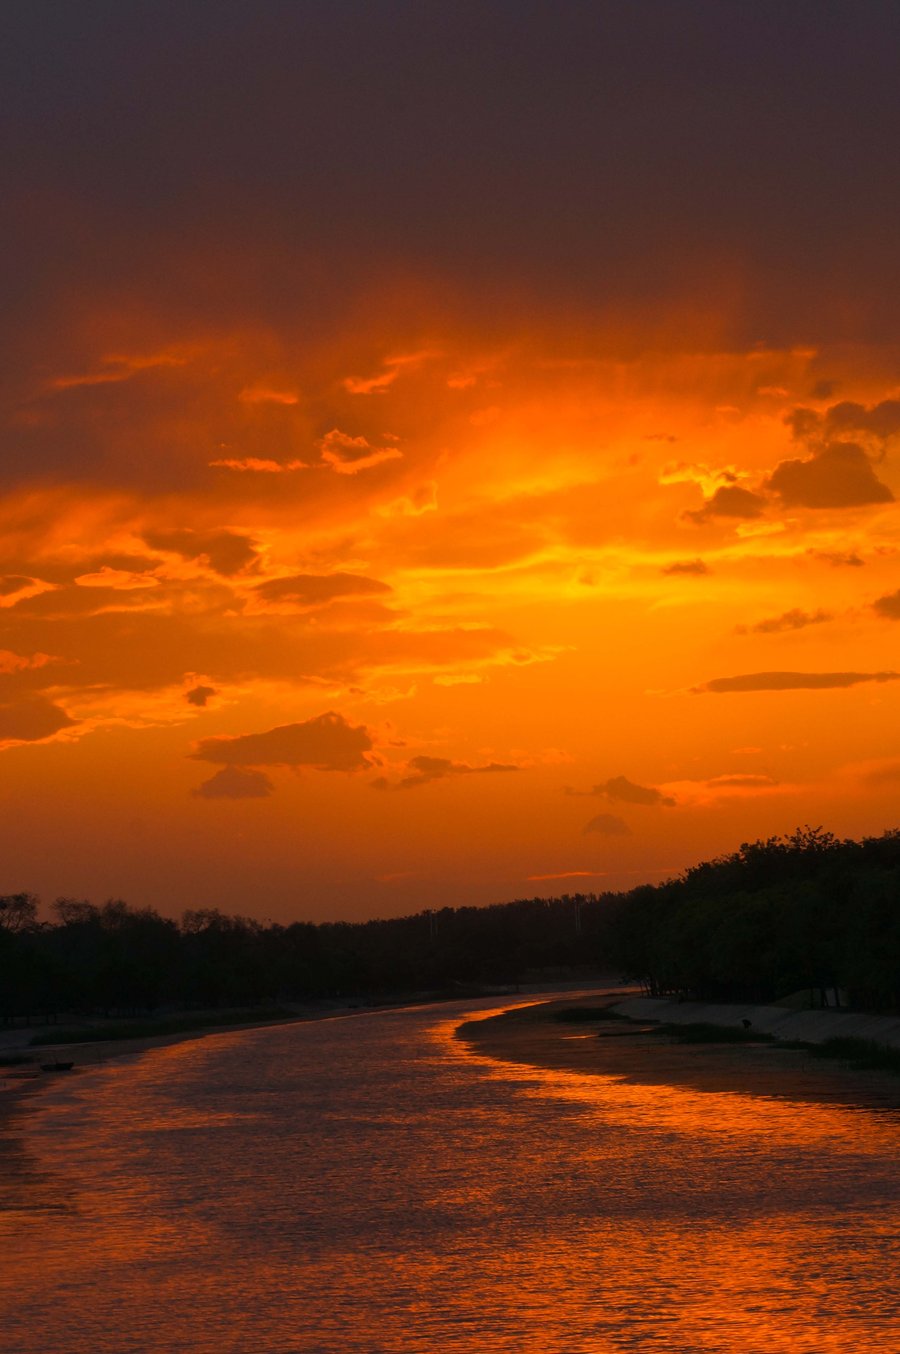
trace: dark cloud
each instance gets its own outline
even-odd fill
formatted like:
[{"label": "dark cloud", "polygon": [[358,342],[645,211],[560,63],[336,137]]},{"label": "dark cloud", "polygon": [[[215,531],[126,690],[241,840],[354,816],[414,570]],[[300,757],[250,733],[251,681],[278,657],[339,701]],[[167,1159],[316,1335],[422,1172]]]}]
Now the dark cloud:
[{"label": "dark cloud", "polygon": [[846,508],[894,501],[894,496],[889,487],[878,479],[864,450],[853,442],[835,442],[805,459],[788,459],[779,463],[766,483],[766,488],[779,496],[786,507]]},{"label": "dark cloud", "polygon": [[216,689],[212,687],[203,685],[198,685],[185,693],[185,698],[188,703],[200,707],[205,707],[212,696],[217,694]]},{"label": "dark cloud", "polygon": [[848,672],[762,672],[715,679],[691,689],[696,693],[717,693],[845,688],[868,682],[883,683],[900,679],[900,673],[888,671],[870,673]]},{"label": "dark cloud", "polygon": [[622,775],[595,785],[588,791],[579,791],[567,786],[564,793],[579,797],[602,797],[615,801],[642,806],[674,806],[676,801],[655,788],[642,786],[629,780]]},{"label": "dark cloud", "polygon": [[0,705],[0,740],[17,740],[31,742],[43,740],[65,728],[74,726],[78,721],[70,718],[62,708],[45,697],[34,696],[18,702]]},{"label": "dark cloud", "polygon": [[767,634],[800,629],[812,625],[826,622],[832,619],[832,614],[822,610],[810,613],[797,609],[792,609],[775,617],[767,618],[752,624],[735,626],[735,634]]},{"label": "dark cloud", "polygon": [[885,443],[900,433],[900,401],[889,399],[870,407],[851,401],[843,401],[833,405],[822,413],[804,406],[798,406],[787,415],[785,421],[790,428],[795,439],[809,445],[812,450],[839,440],[864,438],[872,442],[877,450],[882,450]]},{"label": "dark cloud", "polygon": [[34,580],[30,577],[14,575],[0,576],[0,596],[7,596],[15,593],[31,585]]},{"label": "dark cloud", "polygon": [[259,770],[243,769],[228,765],[190,792],[194,797],[210,799],[266,798],[273,792],[274,786],[267,775]]},{"label": "dark cloud", "polygon": [[323,771],[356,771],[370,768],[373,763],[368,755],[374,747],[370,731],[364,726],[352,726],[338,713],[328,712],[307,721],[278,727],[262,733],[208,738],[200,741],[191,755],[192,759],[243,767],[276,766],[307,767]]},{"label": "dark cloud", "polygon": [[716,489],[711,498],[706,501],[701,509],[684,512],[684,519],[700,524],[716,517],[743,519],[752,519],[760,516],[766,508],[765,498],[738,485],[723,485]]},{"label": "dark cloud", "polygon": [[818,508],[841,508],[867,505],[893,501],[894,496],[889,487],[879,480],[872,467],[872,460],[881,460],[891,439],[900,433],[900,400],[886,400],[870,407],[848,400],[831,406],[824,413],[802,406],[794,408],[785,418],[794,440],[804,445],[809,454],[805,459],[785,459],[775,469],[764,486],[767,490],[778,495],[786,506]]},{"label": "dark cloud", "polygon": [[586,824],[583,830],[584,835],[595,834],[607,836],[618,836],[631,835],[631,830],[624,820],[615,815],[603,813],[595,816]]},{"label": "dark cloud", "polygon": [[900,401],[888,399],[868,408],[856,402],[846,401],[831,406],[825,413],[822,426],[825,437],[829,438],[849,434],[855,436],[868,434],[878,442],[885,442],[900,433]]},{"label": "dark cloud", "polygon": [[176,553],[184,559],[206,561],[213,570],[225,576],[230,576],[241,572],[256,559],[256,545],[249,537],[227,530],[200,532],[187,528],[149,530],[144,532],[143,539],[151,548]]},{"label": "dark cloud", "polygon": [[709,574],[710,570],[704,561],[699,559],[674,562],[662,568],[661,572],[666,575],[695,575],[700,576]]},{"label": "dark cloud", "polygon": [[872,607],[878,615],[891,620],[900,620],[900,590],[893,593],[884,595],[878,598],[872,603]]},{"label": "dark cloud", "polygon": [[519,771],[519,767],[512,764],[491,763],[482,765],[472,765],[426,755],[422,755],[411,758],[408,764],[409,774],[393,784],[384,777],[377,778],[372,784],[374,788],[381,790],[401,790],[415,788],[433,781],[461,775],[502,773]]},{"label": "dark cloud", "polygon": [[865,561],[856,553],[852,551],[831,551],[811,548],[806,552],[810,557],[818,559],[835,567],[864,567]]},{"label": "dark cloud", "polygon": [[87,618],[109,611],[126,612],[143,609],[147,604],[149,589],[124,589],[96,586],[73,585],[48,589],[38,594],[24,596],[11,607],[15,617],[32,617],[53,620],[75,619],[81,617]]},{"label": "dark cloud", "polygon": [[337,598],[356,596],[369,596],[391,592],[390,587],[385,583],[359,575],[338,572],[327,575],[302,574],[270,580],[256,586],[254,590],[257,595],[268,601],[288,602],[307,607],[323,605]]}]

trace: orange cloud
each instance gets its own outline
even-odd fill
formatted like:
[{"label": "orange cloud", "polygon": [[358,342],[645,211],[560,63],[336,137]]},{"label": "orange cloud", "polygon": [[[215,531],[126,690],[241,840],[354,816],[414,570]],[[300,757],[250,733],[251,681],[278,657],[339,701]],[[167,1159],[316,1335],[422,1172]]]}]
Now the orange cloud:
[{"label": "orange cloud", "polygon": [[309,468],[307,463],[297,459],[282,463],[269,458],[249,457],[239,458],[229,457],[215,459],[208,462],[210,467],[218,467],[245,473],[280,474],[292,472],[297,470]]},{"label": "orange cloud", "polygon": [[295,392],[278,390],[263,386],[249,386],[241,390],[238,397],[241,402],[249,404],[263,404],[268,403],[286,406],[293,406],[299,403],[299,397]]},{"label": "orange cloud", "polygon": [[355,475],[385,462],[402,458],[402,453],[395,447],[375,447],[363,436],[354,437],[333,428],[319,443],[322,460],[329,465],[336,473],[344,475]]}]

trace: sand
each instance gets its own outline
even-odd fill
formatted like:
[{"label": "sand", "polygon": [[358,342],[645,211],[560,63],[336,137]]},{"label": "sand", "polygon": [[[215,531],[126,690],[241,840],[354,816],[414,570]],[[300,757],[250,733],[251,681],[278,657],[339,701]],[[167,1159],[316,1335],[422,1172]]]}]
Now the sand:
[{"label": "sand", "polygon": [[855,1070],[845,1064],[815,1060],[802,1050],[783,1049],[776,1044],[684,1044],[672,1042],[651,1025],[622,1020],[575,1023],[556,1019],[556,1013],[566,1007],[613,1005],[617,997],[551,1002],[464,1023],[456,1034],[477,1053],[505,1062],[616,1078],[645,1085],[676,1085],[703,1091],[758,1095],[799,1102],[842,1104],[865,1108],[900,1109],[900,1076],[889,1072]]}]

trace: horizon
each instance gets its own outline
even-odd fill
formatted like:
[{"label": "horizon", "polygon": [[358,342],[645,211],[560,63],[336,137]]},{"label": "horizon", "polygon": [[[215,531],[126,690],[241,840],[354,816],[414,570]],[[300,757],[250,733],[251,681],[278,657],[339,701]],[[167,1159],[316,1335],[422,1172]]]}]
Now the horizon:
[{"label": "horizon", "polygon": [[32,892],[22,890],[19,896],[25,895],[36,904],[38,919],[43,911],[45,921],[57,903],[75,901],[101,909],[108,904],[123,904],[131,913],[149,908],[164,920],[182,923],[191,912],[209,911],[229,918],[259,922],[264,926],[321,925],[357,925],[413,919],[422,916],[436,915],[445,910],[455,911],[471,909],[482,910],[512,906],[524,902],[563,902],[572,898],[583,898],[600,903],[606,898],[621,898],[642,887],[659,887],[678,882],[693,871],[739,856],[746,847],[797,845],[801,836],[811,836],[832,846],[862,845],[900,835],[900,827],[886,828],[880,833],[855,839],[838,837],[822,827],[805,824],[786,834],[745,842],[711,859],[694,861],[677,872],[655,880],[640,880],[624,889],[574,889],[551,893],[540,892],[477,903],[462,901],[444,903],[439,907],[424,906],[407,912],[351,918],[338,916],[315,917],[302,915],[276,919],[251,913],[229,913],[219,909],[197,909],[186,907],[176,912],[154,908],[148,904],[138,907],[118,895],[107,897],[101,902],[68,894],[59,896],[51,902]]},{"label": "horizon", "polygon": [[37,0],[5,16],[6,254],[17,263],[5,289],[0,528],[0,752],[5,766],[2,892],[126,899],[169,915],[187,906],[244,915],[361,921],[556,891],[619,892],[809,821],[849,838],[890,830],[899,780],[897,624],[900,620],[898,256],[894,240],[900,11],[894,6],[667,3],[556,7],[545,3],[437,6],[223,2],[214,19],[166,0],[63,8]]}]

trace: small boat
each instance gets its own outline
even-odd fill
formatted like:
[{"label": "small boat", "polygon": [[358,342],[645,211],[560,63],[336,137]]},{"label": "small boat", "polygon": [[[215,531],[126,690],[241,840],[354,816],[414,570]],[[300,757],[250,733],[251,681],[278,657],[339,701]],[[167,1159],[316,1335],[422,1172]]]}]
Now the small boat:
[{"label": "small boat", "polygon": [[41,1070],[47,1072],[61,1072],[73,1070],[74,1062],[69,1061],[55,1061],[57,1062],[41,1064]]}]

